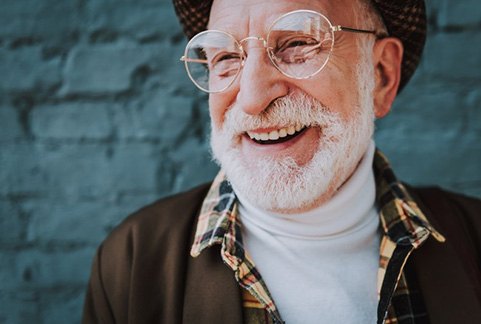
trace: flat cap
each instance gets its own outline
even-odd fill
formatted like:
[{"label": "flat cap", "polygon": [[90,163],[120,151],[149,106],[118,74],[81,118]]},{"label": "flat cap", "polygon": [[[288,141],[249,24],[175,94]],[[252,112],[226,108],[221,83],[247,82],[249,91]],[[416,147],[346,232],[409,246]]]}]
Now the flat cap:
[{"label": "flat cap", "polygon": [[[390,36],[398,38],[402,41],[404,48],[404,54],[401,69],[401,78],[399,90],[403,88],[412,76],[418,66],[423,50],[426,39],[427,20],[424,0],[370,0],[382,18]],[[213,0],[173,0],[174,7],[177,15],[183,27],[184,32],[189,39],[198,33],[206,29]]]}]

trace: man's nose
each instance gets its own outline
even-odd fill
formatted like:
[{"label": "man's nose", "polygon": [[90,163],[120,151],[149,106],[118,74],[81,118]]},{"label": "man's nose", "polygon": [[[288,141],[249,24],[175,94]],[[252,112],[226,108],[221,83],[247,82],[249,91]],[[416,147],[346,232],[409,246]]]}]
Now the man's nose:
[{"label": "man's nose", "polygon": [[270,61],[264,48],[253,48],[247,56],[244,62],[243,68],[240,73],[239,89],[236,100],[237,105],[247,114],[256,115],[262,112],[268,107],[270,103],[276,99],[287,95],[288,91],[288,86],[285,76],[276,69]]}]

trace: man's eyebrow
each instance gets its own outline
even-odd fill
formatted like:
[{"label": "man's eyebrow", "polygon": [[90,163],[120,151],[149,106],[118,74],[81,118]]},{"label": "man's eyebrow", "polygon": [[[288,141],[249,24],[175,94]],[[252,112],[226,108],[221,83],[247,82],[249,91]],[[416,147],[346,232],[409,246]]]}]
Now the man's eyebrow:
[{"label": "man's eyebrow", "polygon": [[228,23],[219,27],[211,28],[209,25],[207,29],[210,30],[220,30],[229,33],[233,35],[237,32],[239,31],[239,26],[235,26],[235,25],[231,23]]}]

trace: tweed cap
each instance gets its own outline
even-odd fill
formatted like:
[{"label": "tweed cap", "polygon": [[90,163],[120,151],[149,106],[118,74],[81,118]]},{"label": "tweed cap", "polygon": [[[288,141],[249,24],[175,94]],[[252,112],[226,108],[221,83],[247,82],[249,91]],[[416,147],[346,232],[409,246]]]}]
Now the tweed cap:
[{"label": "tweed cap", "polygon": [[[424,0],[370,0],[382,18],[390,36],[398,38],[402,41],[404,48],[404,53],[401,70],[401,80],[399,90],[403,88],[416,70],[422,54],[426,38],[426,13]],[[183,27],[184,32],[189,39],[198,33],[206,29],[213,0],[173,0],[176,13]]]}]

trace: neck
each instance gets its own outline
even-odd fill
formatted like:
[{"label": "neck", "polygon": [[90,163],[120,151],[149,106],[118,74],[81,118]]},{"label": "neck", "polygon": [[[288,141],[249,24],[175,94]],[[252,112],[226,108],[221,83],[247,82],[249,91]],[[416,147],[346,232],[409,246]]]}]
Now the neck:
[{"label": "neck", "polygon": [[308,211],[288,214],[274,212],[261,209],[255,206],[248,201],[234,189],[239,200],[240,213],[244,221],[252,223],[274,234],[290,236],[300,236],[313,238],[330,237],[346,234],[360,226],[364,223],[367,210],[371,209],[374,204],[375,196],[375,184],[372,163],[375,147],[372,141],[370,146],[353,174],[333,196],[330,200],[319,206]]},{"label": "neck", "polygon": [[375,145],[371,145],[355,171],[334,196],[323,205],[307,212],[294,214],[282,214],[270,212],[257,208],[239,195],[239,218],[242,225],[242,244],[264,280],[283,319],[288,323],[374,323],[376,318],[377,300],[376,284],[379,261],[380,235],[378,231],[380,222],[375,206],[375,183],[372,164]]}]

